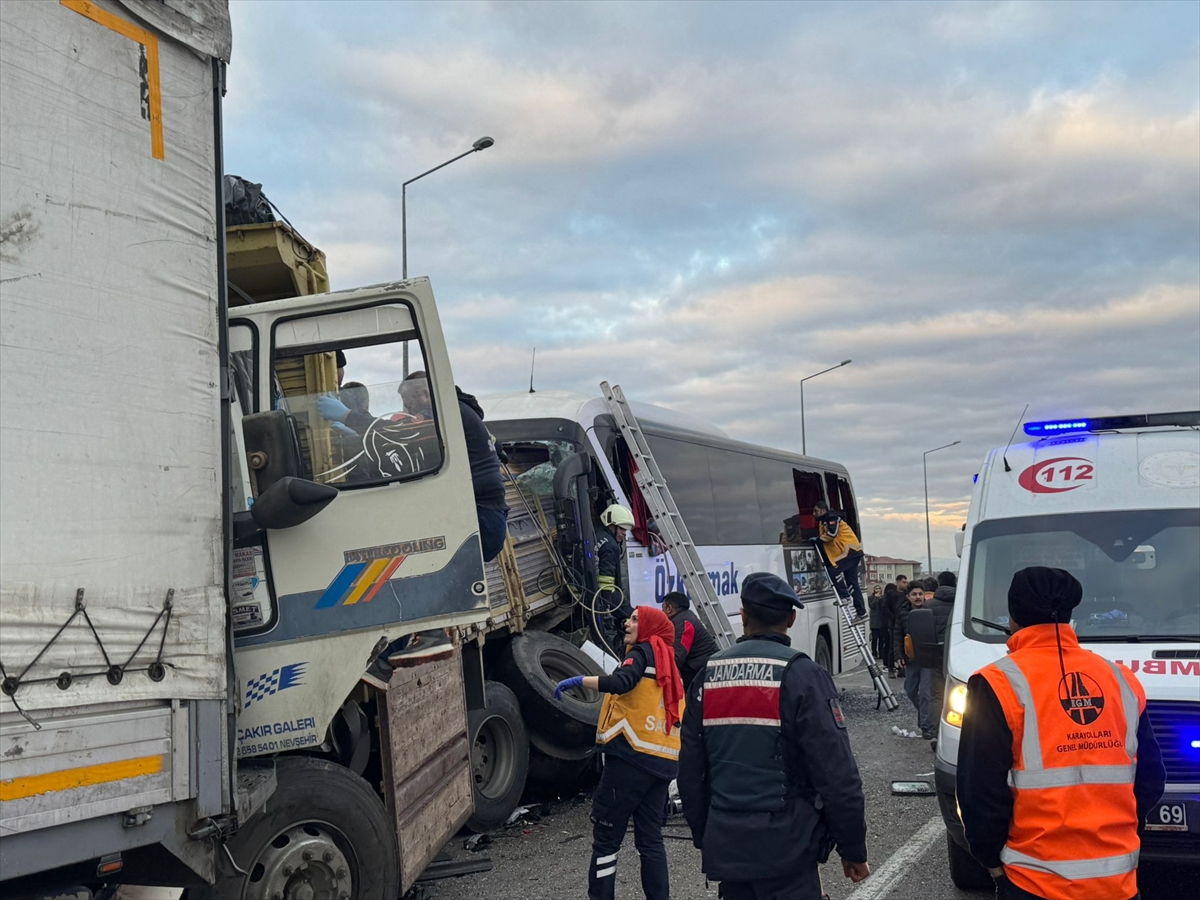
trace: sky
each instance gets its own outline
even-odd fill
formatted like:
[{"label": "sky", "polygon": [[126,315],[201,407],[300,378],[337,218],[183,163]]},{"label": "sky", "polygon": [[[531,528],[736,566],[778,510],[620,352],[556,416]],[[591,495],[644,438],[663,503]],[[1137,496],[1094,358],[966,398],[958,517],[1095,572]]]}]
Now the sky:
[{"label": "sky", "polygon": [[1028,418],[1200,409],[1200,3],[694,3],[348,2],[232,0],[234,44],[225,105],[226,170],[255,182],[326,256],[334,290],[398,279],[401,271],[401,183],[492,136],[496,145],[409,186],[409,273],[431,277],[458,384],[476,394],[527,390],[531,351],[537,347],[536,387],[597,393],[600,380],[621,384],[627,396],[700,416],[741,440],[800,451],[799,380],[849,357],[852,363],[804,384],[808,454],[844,463],[854,479],[867,553],[925,559],[924,451],[958,440],[961,444],[928,456],[934,563],[953,560],[953,532],[965,521],[972,479],[988,449],[1005,444],[1028,403]]}]

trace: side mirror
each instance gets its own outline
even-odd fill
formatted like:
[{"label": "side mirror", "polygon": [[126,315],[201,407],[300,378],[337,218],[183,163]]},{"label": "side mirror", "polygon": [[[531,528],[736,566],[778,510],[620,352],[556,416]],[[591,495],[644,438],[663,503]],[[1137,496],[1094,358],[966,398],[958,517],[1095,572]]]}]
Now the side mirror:
[{"label": "side mirror", "polygon": [[254,496],[261,501],[275,483],[287,477],[302,478],[304,474],[304,465],[294,419],[285,410],[272,410],[243,416],[242,423],[246,456],[252,482]]},{"label": "side mirror", "polygon": [[960,530],[954,534],[954,540],[956,555],[961,559],[964,545],[965,533]]},{"label": "side mirror", "polygon": [[256,499],[249,512],[254,521],[263,529],[283,529],[293,527],[306,522],[322,510],[338,496],[337,488],[290,476],[285,476],[275,482]]}]

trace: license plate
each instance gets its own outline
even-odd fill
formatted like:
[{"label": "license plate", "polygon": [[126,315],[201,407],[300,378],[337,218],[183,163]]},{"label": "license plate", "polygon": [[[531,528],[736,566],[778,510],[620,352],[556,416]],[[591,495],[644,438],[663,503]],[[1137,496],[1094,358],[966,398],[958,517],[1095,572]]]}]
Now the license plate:
[{"label": "license plate", "polygon": [[1184,832],[1188,831],[1186,804],[1181,802],[1175,803],[1159,803],[1147,817],[1146,830],[1151,831]]}]

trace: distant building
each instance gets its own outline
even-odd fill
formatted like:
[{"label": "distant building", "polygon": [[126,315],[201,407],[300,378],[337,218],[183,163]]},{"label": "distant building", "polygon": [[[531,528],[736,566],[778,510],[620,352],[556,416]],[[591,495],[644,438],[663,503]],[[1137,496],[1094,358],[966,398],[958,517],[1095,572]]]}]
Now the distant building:
[{"label": "distant building", "polygon": [[868,584],[877,583],[884,584],[895,581],[898,576],[902,575],[911,580],[917,576],[922,570],[922,564],[918,561],[880,556],[868,555],[864,559],[866,570],[866,580]]}]

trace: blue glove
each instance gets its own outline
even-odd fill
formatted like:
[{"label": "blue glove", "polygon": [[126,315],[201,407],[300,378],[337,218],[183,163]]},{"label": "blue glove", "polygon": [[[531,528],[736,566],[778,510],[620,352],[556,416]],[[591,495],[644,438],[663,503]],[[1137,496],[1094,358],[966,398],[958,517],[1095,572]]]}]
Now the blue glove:
[{"label": "blue glove", "polygon": [[331,395],[321,395],[317,401],[318,414],[324,419],[336,422],[342,422],[351,410],[338,399]]},{"label": "blue glove", "polygon": [[336,421],[331,423],[331,429],[337,432],[350,437],[356,437],[357,433],[351,428],[339,422]]},{"label": "blue glove", "polygon": [[554,693],[555,699],[561,699],[563,691],[578,687],[582,685],[584,676],[574,676],[558,683]]}]

